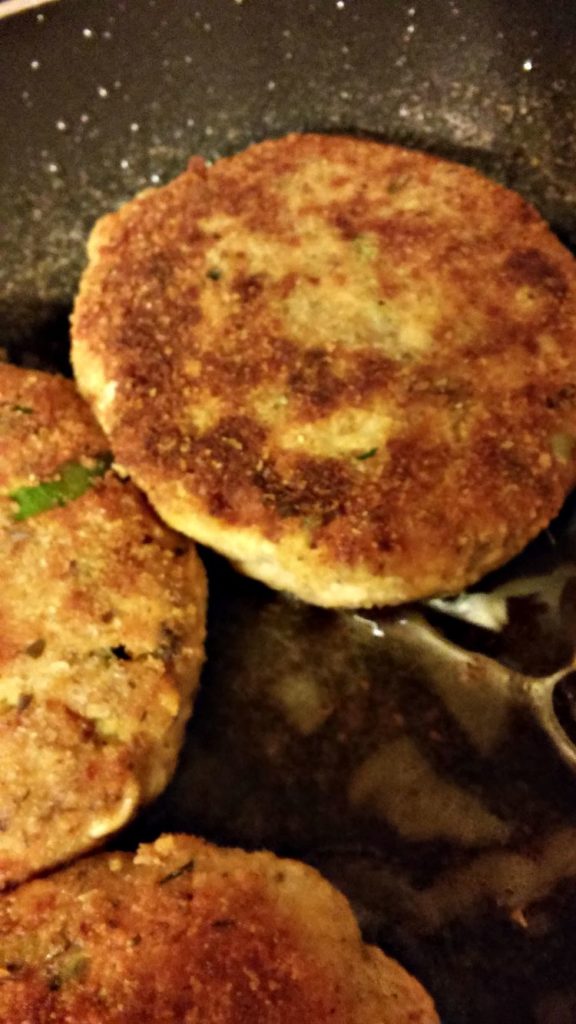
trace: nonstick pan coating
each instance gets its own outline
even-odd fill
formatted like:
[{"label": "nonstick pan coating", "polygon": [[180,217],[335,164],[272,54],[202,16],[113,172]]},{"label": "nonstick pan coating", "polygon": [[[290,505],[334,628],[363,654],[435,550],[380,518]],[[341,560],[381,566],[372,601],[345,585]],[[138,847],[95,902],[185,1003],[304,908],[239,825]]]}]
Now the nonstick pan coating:
[{"label": "nonstick pan coating", "polygon": [[[194,153],[213,159],[265,137],[296,130],[351,132],[415,146],[471,164],[517,189],[536,204],[565,242],[576,246],[576,5],[570,0],[549,4],[525,0],[173,0],[60,0],[0,20],[0,346],[14,362],[68,369],[67,317],[82,261],[87,230],[96,217],[141,189],[170,179]],[[576,844],[576,779],[558,753],[515,675],[501,686],[502,667],[530,675],[530,664],[512,664],[519,650],[534,652],[533,675],[549,674],[572,658],[574,587],[562,606],[561,629],[552,640],[544,628],[538,654],[530,609],[516,606],[519,621],[508,652],[488,650],[493,666],[481,681],[495,706],[514,707],[507,739],[511,756],[437,759],[441,769],[476,795],[484,811],[512,824],[493,843],[497,859],[507,842],[546,874],[529,912],[500,903],[487,882],[485,898],[430,927],[428,894],[438,873],[464,870],[479,852],[450,842],[411,841],[340,811],[316,815],[313,802],[340,791],[354,744],[372,742],[359,713],[360,699],[332,695],[334,721],[355,740],[347,746],[328,728],[314,739],[290,732],[276,710],[259,714],[266,703],[248,655],[231,666],[219,656],[218,646],[248,653],[256,629],[264,647],[310,637],[321,657],[338,636],[355,643],[352,627],[331,613],[297,612],[256,586],[235,578],[217,559],[210,558],[214,668],[209,669],[180,775],[165,799],[122,840],[126,845],[165,827],[198,828],[225,842],[266,843],[314,860],[352,894],[369,932],[416,971],[434,993],[445,1023],[560,1024],[575,1021],[576,891],[569,849]],[[422,738],[432,719],[441,736],[451,675],[447,669],[441,703],[419,684],[418,659],[405,646],[355,654],[351,673],[362,664],[391,714],[405,716],[407,738]],[[246,772],[236,798],[248,808],[201,804],[189,772],[219,772],[210,759],[226,747],[218,732],[227,726],[222,701],[230,701],[246,730],[271,737],[259,763],[245,758],[259,743],[238,743],[229,753]],[[550,539],[533,556],[576,576],[570,506]],[[449,639],[468,649],[484,639],[461,633]],[[255,695],[253,705],[234,690],[233,674]],[[466,749],[447,726],[451,753]],[[320,782],[314,759],[324,757],[328,766]],[[373,706],[362,697],[366,721],[375,720]],[[275,763],[271,743],[287,752]],[[274,763],[293,775],[274,777]],[[277,813],[266,822],[267,800]],[[572,707],[568,689],[561,710]]]},{"label": "nonstick pan coating", "polygon": [[570,0],[559,0],[554,5],[518,0],[512,5],[502,0],[312,0],[197,0],[64,0],[0,21],[1,64],[0,201],[0,325],[6,340],[18,342],[28,326],[37,339],[39,324],[49,323],[68,306],[82,258],[85,233],[95,216],[149,184],[167,180],[196,152],[213,159],[263,137],[303,129],[368,133],[456,157],[488,171],[535,200],[546,217],[568,238],[576,238],[574,158],[576,151],[574,54],[576,7]]}]

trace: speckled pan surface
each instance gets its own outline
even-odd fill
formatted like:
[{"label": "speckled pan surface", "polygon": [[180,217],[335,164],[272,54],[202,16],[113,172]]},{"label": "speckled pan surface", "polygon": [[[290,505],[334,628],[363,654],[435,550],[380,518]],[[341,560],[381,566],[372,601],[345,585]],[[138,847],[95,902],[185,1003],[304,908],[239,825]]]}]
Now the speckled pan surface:
[{"label": "speckled pan surface", "polygon": [[[95,218],[147,185],[169,180],[194,152],[213,159],[259,139],[293,130],[352,131],[419,147],[472,164],[530,198],[567,243],[576,245],[576,5],[570,0],[548,4],[531,0],[242,0],[58,0],[0,19],[0,343],[13,361],[67,367],[67,314],[83,257],[84,236]],[[150,826],[218,829],[218,807],[200,807],[184,773],[196,763],[219,779],[218,761],[220,718],[228,713],[215,696],[228,693],[238,666],[248,679],[243,694],[255,694],[268,678],[251,668],[240,630],[271,629],[258,648],[288,662],[295,627],[305,639],[305,666],[313,649],[324,688],[313,688],[311,729],[279,678],[269,714],[232,691],[229,715],[241,710],[245,744],[233,748],[236,816],[229,814],[227,841],[258,842],[264,821],[269,844],[319,862],[357,901],[387,947],[423,977],[438,1001],[444,1024],[559,1024],[576,1019],[574,842],[576,786],[570,765],[575,748],[558,742],[550,708],[550,674],[574,661],[574,555],[571,545],[562,550],[556,615],[562,637],[553,641],[549,613],[540,634],[510,596],[515,647],[534,654],[544,685],[522,674],[511,688],[501,683],[502,651],[490,633],[479,638],[491,664],[474,661],[466,679],[492,695],[499,737],[496,754],[482,746],[492,734],[493,716],[480,714],[487,702],[463,703],[459,668],[437,675],[419,667],[409,645],[382,626],[383,664],[397,666],[383,675],[354,653],[351,672],[364,697],[361,707],[351,690],[331,692],[323,652],[333,647],[333,631],[354,637],[358,624],[307,617],[281,605],[263,614],[248,584],[238,583],[240,608],[236,667],[214,660],[192,730],[184,772]],[[369,769],[345,790],[358,750],[363,763],[379,753],[373,724],[385,720],[381,766],[405,766],[416,789],[424,781],[468,829],[455,841],[451,823],[427,834],[416,801],[411,818],[395,782],[383,796]],[[229,620],[230,588],[213,564],[212,634],[216,645]],[[340,824],[321,815],[331,792],[354,803],[354,813]],[[272,773],[269,791],[258,788],[273,759],[277,769],[294,766],[293,780]],[[311,714],[299,659],[289,675]],[[569,688],[560,699],[565,720],[573,715]],[[462,644],[442,619],[433,623]],[[569,514],[559,529],[572,537]],[[302,833],[313,820],[316,830],[309,840]],[[558,549],[553,546],[552,568],[558,569]],[[269,799],[279,820],[266,814]]]}]

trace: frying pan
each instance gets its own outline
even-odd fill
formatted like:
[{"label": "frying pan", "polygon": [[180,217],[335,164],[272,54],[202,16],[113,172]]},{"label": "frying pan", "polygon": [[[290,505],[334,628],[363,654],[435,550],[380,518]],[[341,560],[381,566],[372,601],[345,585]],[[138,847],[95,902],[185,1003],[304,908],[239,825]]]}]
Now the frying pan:
[{"label": "frying pan", "polygon": [[[313,861],[351,896],[367,932],[416,971],[435,995],[444,1023],[561,1024],[576,1021],[576,884],[576,793],[573,701],[576,554],[573,501],[556,524],[518,560],[477,587],[476,602],[369,615],[322,612],[298,606],[234,574],[214,556],[206,555],[212,587],[208,668],[178,775],[165,796],[118,841],[126,846],[166,828],[194,829],[220,841],[269,846]],[[212,160],[262,138],[296,130],[350,132],[415,146],[474,165],[533,201],[567,245],[576,246],[576,5],[570,0],[548,5],[532,0],[196,0],[66,0],[42,4],[5,0],[0,7],[0,343],[14,362],[68,370],[67,317],[84,254],[85,237],[93,219],[145,187],[169,180],[194,153]],[[305,676],[316,703],[312,726],[291,697]],[[478,600],[504,614],[505,629],[477,617]],[[422,823],[422,791],[436,814],[436,830]]]}]

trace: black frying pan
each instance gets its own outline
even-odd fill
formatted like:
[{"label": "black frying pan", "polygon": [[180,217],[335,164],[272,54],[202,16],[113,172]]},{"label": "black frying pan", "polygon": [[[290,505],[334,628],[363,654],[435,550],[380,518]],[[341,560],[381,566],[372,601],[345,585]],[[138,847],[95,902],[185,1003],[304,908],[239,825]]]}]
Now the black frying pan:
[{"label": "black frying pan", "polygon": [[[576,553],[570,503],[556,526],[521,560],[485,584],[485,588],[507,586],[508,627],[500,634],[443,609],[418,609],[391,620],[338,615],[297,608],[255,584],[239,580],[216,558],[208,558],[212,584],[210,661],[179,775],[166,796],[121,841],[127,844],[166,828],[196,829],[220,841],[267,845],[314,861],[353,897],[367,930],[420,975],[435,994],[445,1024],[567,1024],[576,1021],[576,884],[576,796],[572,664],[574,658]],[[0,5],[0,344],[15,362],[67,369],[67,315],[82,261],[85,235],[95,217],[148,185],[169,180],[197,152],[211,159],[287,130],[351,131],[423,148],[473,164],[531,198],[568,244],[576,245],[576,4],[571,0],[403,0],[59,0],[13,15],[13,0]],[[406,743],[416,744],[442,782],[465,794],[461,835],[419,833],[407,801],[394,826],[350,797],[353,766],[382,749],[391,785],[402,787]],[[271,699],[280,663],[288,678],[309,664],[328,714],[307,732],[281,695]],[[538,590],[517,584],[530,572],[561,574],[551,613]],[[497,744],[486,745],[494,717],[507,723]],[[439,788],[439,817],[453,790]],[[474,672],[463,675],[462,659],[472,658]]]}]

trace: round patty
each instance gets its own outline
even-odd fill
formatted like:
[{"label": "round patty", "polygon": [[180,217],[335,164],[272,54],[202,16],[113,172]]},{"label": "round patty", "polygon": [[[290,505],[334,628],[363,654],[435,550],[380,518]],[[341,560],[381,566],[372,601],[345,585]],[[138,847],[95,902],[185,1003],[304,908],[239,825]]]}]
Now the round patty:
[{"label": "round patty", "polygon": [[90,849],[127,822],[139,806],[159,794],[172,774],[198,679],[203,647],[205,603],[204,571],[192,545],[163,526],[136,488],[111,472],[107,442],[72,383],[61,378],[0,365],[0,554],[2,581],[0,596],[0,888]]},{"label": "round patty", "polygon": [[146,192],[96,225],[73,319],[73,360],[80,387],[93,405],[117,455],[168,523],[232,558],[246,573],[319,605],[348,606],[394,603],[457,591],[518,552],[555,515],[576,477],[576,263],[526,201],[468,168],[424,154],[353,138],[295,135],[261,144],[206,168],[200,159],[170,185]]},{"label": "round patty", "polygon": [[132,1024],[328,1024],[438,1024],[432,1002],[418,983],[379,950],[364,945],[347,901],[311,868],[270,854],[218,849],[190,836],[165,836],[134,854],[111,854],[92,857],[46,879],[35,881],[0,899],[0,1019],[15,1024]]}]

